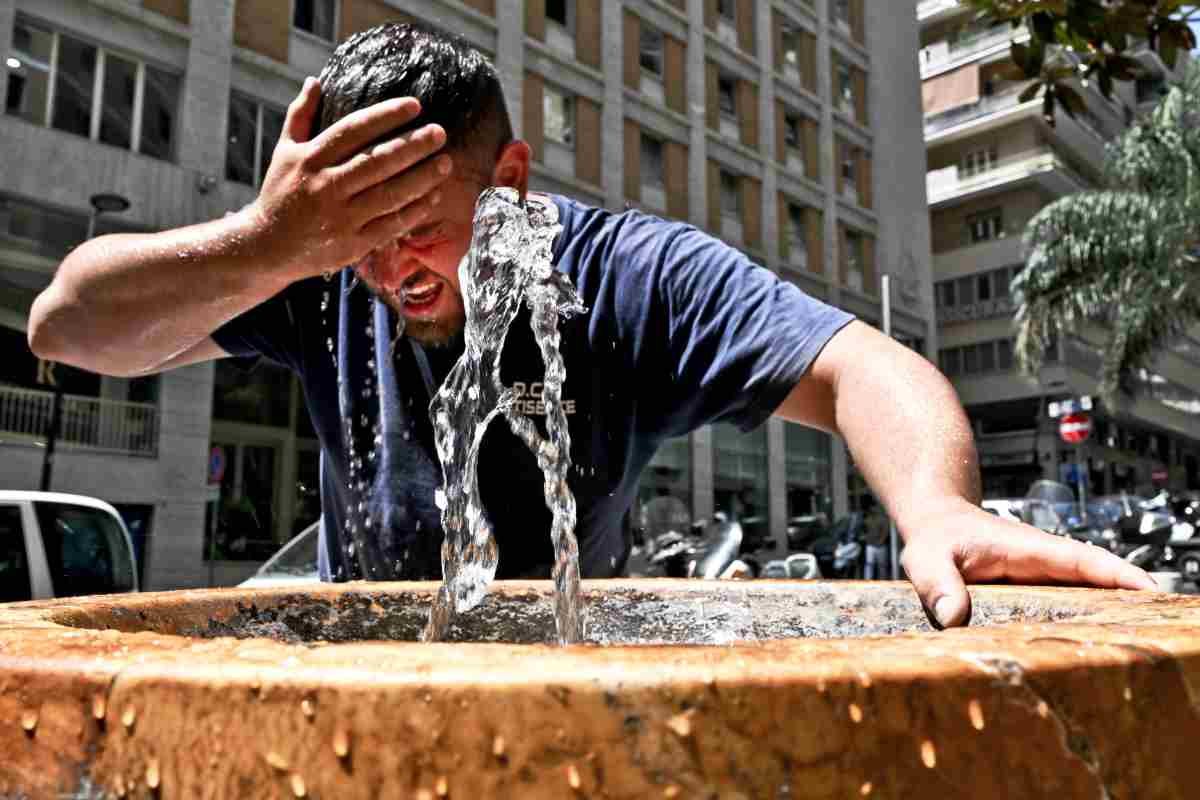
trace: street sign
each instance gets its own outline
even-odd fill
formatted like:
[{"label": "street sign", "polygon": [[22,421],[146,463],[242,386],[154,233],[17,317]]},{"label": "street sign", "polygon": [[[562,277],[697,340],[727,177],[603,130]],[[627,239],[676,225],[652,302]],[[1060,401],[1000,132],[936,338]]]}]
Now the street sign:
[{"label": "street sign", "polygon": [[1064,442],[1071,444],[1079,444],[1086,440],[1090,435],[1092,428],[1090,416],[1086,413],[1073,413],[1065,416],[1060,420],[1059,429],[1060,435]]},{"label": "street sign", "polygon": [[1064,416],[1078,413],[1091,411],[1093,407],[1093,398],[1089,395],[1083,395],[1081,397],[1052,402],[1048,403],[1048,414],[1050,418],[1057,419]]},{"label": "street sign", "polygon": [[226,461],[224,448],[220,446],[213,446],[210,451],[209,468],[209,484],[221,484],[224,476],[227,462]]}]

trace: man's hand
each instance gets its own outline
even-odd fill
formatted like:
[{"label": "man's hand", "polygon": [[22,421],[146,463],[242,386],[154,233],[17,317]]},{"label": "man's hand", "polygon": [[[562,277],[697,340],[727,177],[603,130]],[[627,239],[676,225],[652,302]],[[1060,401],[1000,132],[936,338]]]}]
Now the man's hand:
[{"label": "man's hand", "polygon": [[930,513],[907,522],[903,529],[906,542],[901,561],[931,620],[942,628],[968,624],[972,608],[964,583],[1009,582],[1024,584],[1071,584],[1115,588],[1154,590],[1158,586],[1146,572],[1103,549],[997,517],[961,499],[929,503]]},{"label": "man's hand", "polygon": [[447,134],[439,125],[428,125],[381,143],[371,144],[415,119],[422,110],[416,98],[391,99],[349,114],[314,138],[310,138],[320,98],[320,84],[310,77],[288,110],[283,130],[259,195],[251,210],[253,231],[270,263],[280,264],[295,280],[350,265],[419,225],[441,198],[438,189],[453,168],[449,155],[430,157],[444,146]]}]

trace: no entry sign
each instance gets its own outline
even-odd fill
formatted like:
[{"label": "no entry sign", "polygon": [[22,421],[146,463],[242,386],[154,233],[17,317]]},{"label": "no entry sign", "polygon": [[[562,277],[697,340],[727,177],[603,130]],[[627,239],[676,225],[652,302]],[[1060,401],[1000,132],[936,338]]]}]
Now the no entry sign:
[{"label": "no entry sign", "polygon": [[1059,425],[1059,433],[1064,442],[1071,444],[1078,444],[1086,440],[1090,435],[1092,428],[1090,416],[1086,413],[1074,413],[1061,417]]}]

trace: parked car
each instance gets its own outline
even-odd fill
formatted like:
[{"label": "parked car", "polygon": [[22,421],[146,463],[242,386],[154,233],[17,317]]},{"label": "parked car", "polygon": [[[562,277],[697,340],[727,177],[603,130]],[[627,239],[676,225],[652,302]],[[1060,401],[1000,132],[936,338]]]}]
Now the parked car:
[{"label": "parked car", "polygon": [[138,572],[131,536],[119,514],[110,504],[95,498],[70,494],[0,490],[0,602],[139,591]]},{"label": "parked car", "polygon": [[243,587],[263,587],[305,584],[319,581],[318,562],[318,543],[320,521],[311,524],[289,541],[256,571],[254,575],[239,585]]}]

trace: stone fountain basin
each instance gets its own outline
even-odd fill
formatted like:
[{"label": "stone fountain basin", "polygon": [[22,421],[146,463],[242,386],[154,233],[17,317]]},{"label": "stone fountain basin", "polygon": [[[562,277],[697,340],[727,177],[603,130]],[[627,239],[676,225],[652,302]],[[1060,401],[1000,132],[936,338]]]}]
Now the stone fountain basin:
[{"label": "stone fountain basin", "polygon": [[554,647],[549,582],[503,583],[456,628],[449,644],[414,642],[436,584],[337,584],[305,588],[210,590],[70,599],[0,606],[0,797],[141,797],[519,798],[580,797],[1179,798],[1200,796],[1200,769],[1190,759],[1200,731],[1194,690],[1200,686],[1200,599],[1171,595],[1077,589],[973,586],[973,627],[932,632],[909,586],[887,583],[636,581],[584,582],[594,645]]}]

